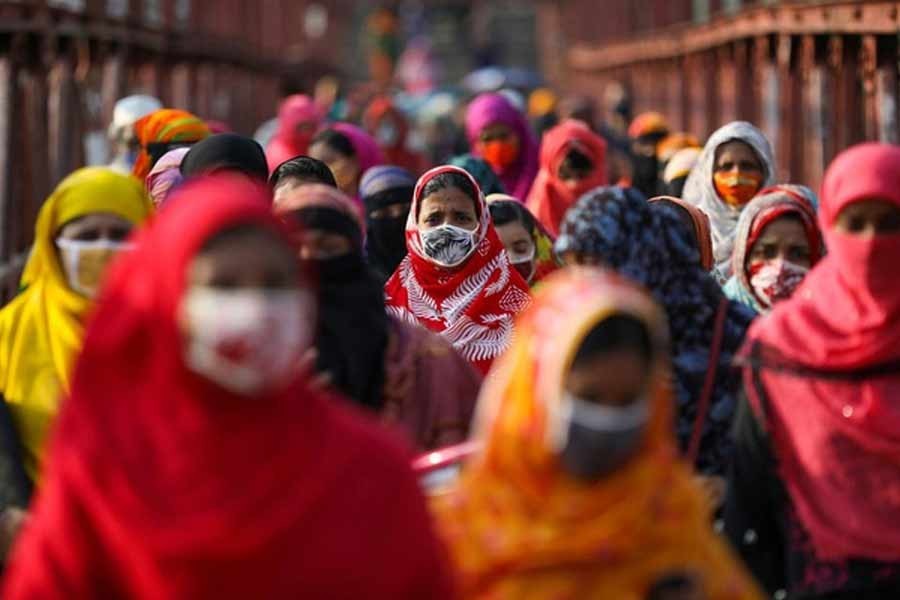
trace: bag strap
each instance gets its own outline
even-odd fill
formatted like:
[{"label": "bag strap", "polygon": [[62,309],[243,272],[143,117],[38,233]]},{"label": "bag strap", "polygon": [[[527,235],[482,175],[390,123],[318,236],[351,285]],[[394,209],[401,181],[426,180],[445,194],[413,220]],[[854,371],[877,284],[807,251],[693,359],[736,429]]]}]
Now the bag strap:
[{"label": "bag strap", "polygon": [[725,321],[729,305],[728,299],[723,297],[718,307],[716,315],[712,343],[710,347],[710,356],[707,371],[697,409],[694,425],[687,452],[687,459],[692,465],[696,462],[703,430],[711,401],[722,347]]}]

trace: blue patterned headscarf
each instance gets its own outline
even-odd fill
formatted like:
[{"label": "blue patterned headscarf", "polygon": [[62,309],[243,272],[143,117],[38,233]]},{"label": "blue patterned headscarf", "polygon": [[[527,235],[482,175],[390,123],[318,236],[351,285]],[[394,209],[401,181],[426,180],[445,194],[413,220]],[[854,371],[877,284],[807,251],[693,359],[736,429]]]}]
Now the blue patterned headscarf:
[{"label": "blue patterned headscarf", "polygon": [[[683,448],[689,443],[708,366],[716,313],[723,299],[722,291],[712,277],[701,268],[697,248],[690,241],[692,233],[671,207],[652,208],[637,191],[615,187],[601,187],[583,196],[566,215],[555,248],[558,255],[573,252],[598,258],[606,265],[649,289],[667,312],[671,334],[673,365],[675,377],[674,387],[678,403],[677,433]],[[741,380],[731,364],[754,314],[739,303],[729,302],[727,312],[722,346],[711,404],[702,435],[697,465],[700,472],[723,475],[727,465],[731,447],[730,428]]]}]

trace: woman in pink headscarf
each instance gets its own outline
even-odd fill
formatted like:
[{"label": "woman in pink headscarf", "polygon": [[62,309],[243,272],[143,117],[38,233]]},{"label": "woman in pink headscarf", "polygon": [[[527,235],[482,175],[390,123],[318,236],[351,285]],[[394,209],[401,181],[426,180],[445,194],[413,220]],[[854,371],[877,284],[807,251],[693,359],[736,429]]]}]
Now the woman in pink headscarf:
[{"label": "woman in pink headscarf", "polygon": [[333,173],[339,189],[350,197],[358,198],[359,184],[364,173],[370,168],[384,163],[383,155],[375,139],[359,127],[348,123],[334,123],[317,134],[309,146],[309,156],[325,163]]},{"label": "woman in pink headscarf", "polygon": [[491,93],[478,96],[469,105],[466,116],[466,132],[473,153],[488,162],[502,181],[506,192],[518,199],[523,200],[527,198],[538,171],[538,146],[524,114],[510,103],[504,95]]},{"label": "woman in pink headscarf", "polygon": [[280,106],[278,118],[278,128],[275,135],[266,147],[266,155],[270,173],[282,163],[290,159],[307,153],[311,140],[320,126],[323,118],[321,110],[310,97],[305,95],[295,94],[285,99]]}]

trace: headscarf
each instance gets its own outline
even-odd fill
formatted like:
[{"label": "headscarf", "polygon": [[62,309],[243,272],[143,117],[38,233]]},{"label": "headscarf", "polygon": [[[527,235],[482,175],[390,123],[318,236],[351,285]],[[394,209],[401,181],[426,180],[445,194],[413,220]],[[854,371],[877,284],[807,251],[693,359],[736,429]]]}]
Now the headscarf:
[{"label": "headscarf", "polygon": [[637,139],[649,136],[657,136],[661,138],[667,135],[670,129],[665,116],[658,112],[649,111],[640,114],[630,123],[628,130],[628,136],[633,139]]},{"label": "headscarf", "polygon": [[506,191],[516,198],[523,199],[527,197],[538,170],[538,146],[526,118],[522,112],[514,107],[508,99],[499,93],[480,94],[469,104],[466,115],[466,132],[471,148],[475,148],[482,130],[493,124],[502,124],[507,126],[520,138],[519,155],[516,161],[502,173],[498,173]]},{"label": "headscarf", "polygon": [[689,147],[679,150],[673,154],[666,164],[663,174],[663,183],[669,184],[676,179],[683,178],[687,178],[698,161],[702,151],[700,148]]},{"label": "headscarf", "polygon": [[761,131],[751,124],[743,121],[735,121],[720,128],[710,136],[695,166],[692,170],[685,184],[682,197],[702,210],[709,216],[712,229],[714,255],[721,281],[725,281],[730,274],[730,264],[733,248],[735,230],[742,207],[731,207],[720,199],[715,189],[713,177],[717,149],[722,145],[732,141],[742,141],[753,149],[762,167],[763,181],[762,188],[771,184],[775,174],[775,166],[773,154],[769,143]]},{"label": "headscarf", "polygon": [[10,406],[24,450],[25,467],[30,477],[35,480],[40,472],[46,435],[57,413],[60,396],[68,390],[72,363],[82,344],[84,320],[93,302],[70,288],[58,257],[55,240],[61,228],[70,221],[95,213],[111,213],[137,225],[149,217],[153,209],[139,182],[130,176],[119,174],[105,168],[93,167],[78,170],[65,178],[43,204],[36,223],[33,247],[21,281],[24,291],[0,311],[0,393]]},{"label": "headscarf", "polygon": [[[418,174],[422,172],[424,165],[424,158],[412,152],[407,149],[407,139],[409,131],[409,123],[405,114],[397,108],[393,101],[387,97],[381,96],[372,100],[363,115],[363,123],[365,128],[376,140],[379,145],[387,164],[396,165]],[[378,139],[378,130],[385,119],[390,120],[396,128],[394,132],[394,138],[390,144]]]},{"label": "headscarf", "polygon": [[113,144],[113,149],[116,153],[107,167],[122,174],[131,174],[136,156],[130,146],[134,139],[134,124],[141,118],[153,112],[162,108],[161,102],[153,96],[140,94],[132,95],[119,99],[114,106],[112,120],[108,129],[108,138]]},{"label": "headscarf", "polygon": [[[452,551],[462,578],[464,598],[589,598],[643,600],[656,582],[674,574],[694,575],[703,589],[702,597],[714,600],[763,598],[727,546],[710,528],[710,512],[686,465],[679,460],[673,443],[665,347],[666,325],[662,312],[640,288],[602,270],[566,269],[548,278],[529,309],[519,317],[516,339],[482,389],[478,407],[476,437],[484,446],[465,466],[460,480],[450,492],[434,499],[439,528]],[[562,382],[586,333],[609,317],[624,314],[638,319],[648,328],[657,350],[649,386],[650,417],[638,454],[612,474],[594,483],[583,483],[569,476],[560,464],[557,433],[563,401]]]},{"label": "headscarf", "polygon": [[698,153],[702,148],[700,141],[694,136],[685,132],[676,132],[668,135],[659,142],[657,146],[657,154],[661,164],[666,164],[680,151],[686,149],[696,149]]},{"label": "headscarf", "polygon": [[366,266],[362,253],[362,241],[365,231],[360,208],[354,200],[335,188],[320,184],[308,184],[296,188],[275,209],[277,215],[293,217],[301,228],[316,229],[348,237],[353,245],[348,254],[324,260],[312,260],[309,271],[319,274],[319,302],[316,341],[318,371],[330,373],[333,386],[353,401],[377,412],[381,410],[384,401],[385,353],[388,342],[388,318],[385,310],[382,282],[376,279]]},{"label": "headscarf", "polygon": [[[287,244],[287,234],[271,213],[267,189],[238,176],[219,175],[186,183],[154,225],[135,240],[136,248],[114,268],[92,322],[55,435],[47,481],[5,576],[4,599],[94,597],[211,599],[316,596],[383,598],[449,596],[439,554],[421,496],[407,466],[408,456],[395,442],[298,378],[285,389],[249,399],[233,395],[187,368],[182,358],[178,311],[187,286],[187,269],[206,241],[218,233],[240,225],[253,225],[272,232]],[[342,576],[349,550],[354,576]]]},{"label": "headscarf", "polygon": [[372,212],[394,204],[411,204],[416,179],[408,170],[395,166],[377,166],[370,169],[364,174],[360,184],[359,193],[365,205],[367,226],[366,239],[366,259],[373,270],[381,279],[383,284],[393,274],[399,264],[406,255],[405,228],[407,216],[372,218]]},{"label": "headscarf", "polygon": [[[300,94],[296,94],[287,97],[282,102],[279,109],[277,130],[266,146],[265,152],[270,172],[284,162],[298,156],[307,154],[310,141],[320,126],[324,117],[322,109],[308,96]],[[297,127],[304,123],[310,123],[312,131],[308,134],[302,134],[297,131]]]},{"label": "headscarf", "polygon": [[802,190],[802,195],[789,192],[779,187],[770,188],[754,198],[743,210],[737,226],[732,264],[733,275],[724,288],[726,295],[733,299],[741,302],[761,314],[768,312],[771,308],[762,304],[753,289],[746,266],[753,248],[766,226],[781,217],[790,215],[798,218],[803,225],[810,251],[810,262],[813,267],[822,256],[823,248],[822,234],[819,229],[813,207],[817,202],[813,202],[815,195],[811,189],[794,185],[794,189]]},{"label": "headscarf", "polygon": [[157,158],[180,145],[190,145],[204,139],[210,135],[207,125],[199,118],[189,112],[175,109],[161,109],[142,118],[135,123],[135,132],[141,147],[141,151],[135,163],[132,174],[142,182],[155,164],[148,147],[151,144],[165,144],[171,146],[159,152]]},{"label": "headscarf", "polygon": [[529,232],[535,247],[534,266],[534,275],[529,283],[533,287],[551,273],[559,268],[560,264],[554,252],[553,247],[555,240],[543,226],[525,206],[509,195],[503,194],[491,194],[486,197],[486,202],[490,205],[501,204],[516,205],[517,209],[523,211],[529,215],[533,223],[533,227],[528,228],[528,224],[523,224]]},{"label": "headscarf", "polygon": [[652,204],[658,202],[675,204],[680,209],[687,213],[690,218],[700,257],[700,265],[706,272],[711,271],[714,265],[712,247],[709,218],[704,212],[691,204],[679,198],[671,196],[659,196],[648,200]]},{"label": "headscarf", "polygon": [[448,164],[464,169],[474,178],[485,195],[500,194],[505,194],[506,192],[503,184],[487,162],[482,159],[471,154],[464,154],[451,158]]},{"label": "headscarf", "polygon": [[[672,341],[675,395],[678,402],[677,432],[683,448],[687,447],[697,416],[697,405],[709,365],[716,314],[723,300],[722,290],[700,265],[697,248],[688,240],[691,233],[680,219],[669,211],[654,209],[634,190],[610,187],[599,189],[581,198],[567,215],[555,248],[560,256],[571,250],[599,257],[605,265],[649,289],[667,312]],[[736,302],[728,302],[721,351],[709,409],[701,435],[697,466],[704,473],[722,474],[727,465],[731,449],[730,428],[740,383],[732,372],[732,360],[753,317],[752,312]]]},{"label": "headscarf", "polygon": [[801,524],[810,537],[813,552],[821,560],[869,559],[897,563],[900,559],[900,414],[896,405],[900,351],[900,288],[897,277],[897,258],[900,254],[900,234],[864,238],[835,230],[835,222],[842,209],[859,200],[880,199],[900,208],[900,147],[869,142],[842,152],[827,170],[823,184],[820,223],[829,252],[809,274],[792,297],[776,305],[767,317],[759,319],[750,330],[743,355],[749,362],[744,381],[751,384],[758,374],[758,385],[747,386],[749,398],[773,442],[780,475]]},{"label": "headscarf", "polygon": [[156,163],[145,179],[145,187],[154,205],[158,208],[162,207],[170,194],[183,180],[180,169],[181,164],[185,156],[191,148],[182,147],[168,152]]},{"label": "headscarf", "polygon": [[347,137],[354,149],[359,169],[359,174],[360,178],[368,169],[379,165],[384,164],[385,160],[381,150],[374,139],[366,131],[355,125],[348,123],[339,122],[329,126],[329,128]]},{"label": "headscarf", "polygon": [[[540,170],[527,200],[527,207],[550,234],[556,236],[566,212],[580,196],[592,189],[607,183],[605,158],[606,154],[606,144],[601,137],[593,133],[584,122],[569,119],[545,133],[541,144],[540,159]],[[594,169],[588,178],[580,181],[576,189],[571,188],[558,178],[558,169],[570,150],[575,150],[589,158],[594,164]]]},{"label": "headscarf", "polygon": [[268,180],[269,173],[266,161],[266,157],[261,146],[251,138],[232,133],[221,133],[209,137],[199,142],[192,147],[182,161],[180,169],[184,177],[193,177],[199,175],[222,171],[232,171],[240,173],[264,182]]},{"label": "headscarf", "polygon": [[[407,256],[385,285],[386,301],[389,313],[407,322],[420,324],[433,331],[441,333],[463,357],[473,364],[482,373],[486,373],[494,359],[506,349],[512,336],[514,316],[530,302],[529,288],[519,274],[510,266],[505,249],[491,222],[486,202],[474,179],[465,170],[451,166],[442,166],[428,171],[418,180],[406,226]],[[444,173],[456,173],[467,178],[478,192],[476,207],[478,222],[475,241],[476,249],[463,264],[450,269],[435,264],[422,248],[417,218],[425,186],[435,177]]]}]

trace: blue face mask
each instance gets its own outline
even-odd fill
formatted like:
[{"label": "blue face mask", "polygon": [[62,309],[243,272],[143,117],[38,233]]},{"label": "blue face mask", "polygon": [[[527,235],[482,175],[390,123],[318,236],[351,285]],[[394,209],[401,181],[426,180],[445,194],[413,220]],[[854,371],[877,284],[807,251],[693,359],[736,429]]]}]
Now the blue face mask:
[{"label": "blue face mask", "polygon": [[649,416],[649,402],[645,396],[624,407],[615,407],[593,403],[567,394],[563,405],[569,407],[567,436],[559,458],[569,474],[584,481],[593,482],[612,473],[629,460],[640,446]]}]

